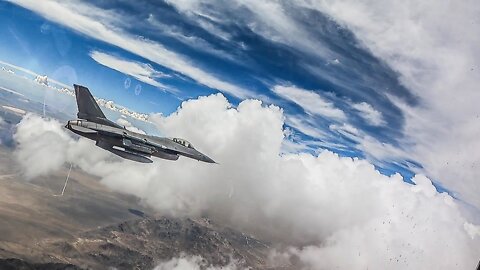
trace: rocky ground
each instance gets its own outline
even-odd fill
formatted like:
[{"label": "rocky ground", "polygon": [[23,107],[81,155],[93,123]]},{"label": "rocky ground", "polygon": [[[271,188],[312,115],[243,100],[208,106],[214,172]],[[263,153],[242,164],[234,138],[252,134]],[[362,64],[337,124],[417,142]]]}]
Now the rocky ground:
[{"label": "rocky ground", "polygon": [[57,263],[34,263],[15,258],[9,258],[7,259],[0,259],[0,269],[5,270],[80,270],[80,268],[74,265],[69,264]]},{"label": "rocky ground", "polygon": [[158,263],[184,255],[195,255],[200,256],[206,261],[207,265],[222,266],[228,265],[231,260],[235,260],[237,266],[258,269],[265,269],[268,249],[268,245],[244,234],[212,224],[209,220],[204,218],[196,220],[185,218],[171,218],[164,217],[156,219],[150,218],[132,220],[81,233],[77,237],[67,240],[45,239],[36,247],[41,251],[28,259],[38,262],[54,262],[74,265],[86,269],[105,269],[109,268],[124,269],[153,269]]}]

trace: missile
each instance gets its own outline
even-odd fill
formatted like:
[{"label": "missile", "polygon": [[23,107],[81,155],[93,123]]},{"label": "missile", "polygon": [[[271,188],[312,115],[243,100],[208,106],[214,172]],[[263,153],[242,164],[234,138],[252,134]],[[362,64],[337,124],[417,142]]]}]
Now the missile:
[{"label": "missile", "polygon": [[116,148],[107,142],[103,140],[98,140],[95,145],[114,154],[126,159],[143,163],[152,163],[153,161],[145,156],[138,153],[136,153]]},{"label": "missile", "polygon": [[123,158],[142,163],[150,163],[154,162],[150,159],[144,156],[129,152],[113,148],[109,148],[111,149],[104,149],[110,152]]}]

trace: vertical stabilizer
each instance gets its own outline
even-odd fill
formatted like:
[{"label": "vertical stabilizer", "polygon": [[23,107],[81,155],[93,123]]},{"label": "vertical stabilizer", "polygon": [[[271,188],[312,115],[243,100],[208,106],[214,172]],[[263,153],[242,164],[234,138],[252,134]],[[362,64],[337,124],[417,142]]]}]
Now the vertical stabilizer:
[{"label": "vertical stabilizer", "polygon": [[123,127],[107,119],[87,87],[82,86],[74,84],[76,98],[78,109],[77,118],[84,119],[96,123],[110,126],[118,128],[123,128]]},{"label": "vertical stabilizer", "polygon": [[104,119],[106,118],[104,114],[95,100],[87,87],[82,86],[74,84],[76,99],[78,108],[78,112],[77,117],[81,119],[85,119],[87,120],[94,121],[98,119]]}]

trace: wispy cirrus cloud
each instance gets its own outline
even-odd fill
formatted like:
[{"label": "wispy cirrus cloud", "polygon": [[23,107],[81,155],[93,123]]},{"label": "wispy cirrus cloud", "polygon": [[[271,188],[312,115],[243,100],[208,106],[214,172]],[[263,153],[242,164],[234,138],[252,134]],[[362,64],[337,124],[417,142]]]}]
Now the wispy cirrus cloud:
[{"label": "wispy cirrus cloud", "polygon": [[330,119],[341,121],[347,118],[344,112],[340,109],[335,107],[334,103],[329,101],[317,93],[313,91],[300,88],[295,86],[291,86],[275,85],[271,90],[278,95],[295,103],[304,109],[307,113],[316,115],[324,117]]},{"label": "wispy cirrus cloud", "polygon": [[133,77],[140,81],[156,87],[164,91],[167,91],[173,93],[177,93],[178,91],[159,82],[156,79],[169,76],[154,69],[151,65],[135,61],[129,60],[109,54],[97,51],[91,51],[89,55],[94,60],[100,64],[125,74]]},{"label": "wispy cirrus cloud", "polygon": [[286,124],[287,124],[293,128],[294,128],[304,134],[313,138],[322,138],[327,136],[327,133],[314,125],[311,121],[307,120],[300,116],[288,115],[286,118]]},{"label": "wispy cirrus cloud", "polygon": [[[403,161],[409,159],[409,153],[402,148],[394,145],[388,142],[381,141],[350,124],[346,123],[341,124],[332,124],[328,127],[332,132],[336,133],[354,142],[349,147],[356,149],[361,153],[363,153],[366,159],[375,164],[384,168],[388,168],[391,164],[395,164]],[[416,169],[414,168],[405,168],[408,169]]]},{"label": "wispy cirrus cloud", "polygon": [[[220,1],[207,1],[203,0],[185,1],[169,1],[168,2],[183,14],[189,15],[208,31],[215,33],[223,32],[210,23],[205,23],[204,16],[228,23],[240,23],[245,26],[251,31],[262,37],[275,43],[291,46],[313,55],[335,59],[335,53],[324,46],[320,46],[315,38],[300,24],[295,19],[290,16],[288,6],[290,5],[275,1],[236,0],[227,3]],[[232,15],[227,17],[220,15],[227,14]],[[211,8],[212,2],[216,8]]]},{"label": "wispy cirrus cloud", "polygon": [[71,2],[48,0],[42,1],[41,5],[37,1],[29,0],[12,0],[11,2],[33,11],[47,19],[65,26],[90,37],[111,44],[189,77],[199,83],[211,88],[219,90],[240,98],[244,98],[252,94],[241,87],[221,79],[216,76],[205,71],[188,58],[173,51],[169,50],[159,43],[145,38],[128,33],[124,28],[124,23],[118,17],[125,17],[120,14],[112,13],[108,13],[108,16],[95,16],[95,14],[102,14],[103,10],[92,5],[81,2]]},{"label": "wispy cirrus cloud", "polygon": [[172,38],[188,46],[193,49],[206,53],[234,62],[238,64],[242,64],[242,62],[235,58],[232,53],[216,48],[216,46],[210,42],[203,38],[198,36],[191,32],[187,32],[183,29],[173,24],[169,24],[159,21],[155,15],[149,14],[147,21],[150,25],[153,28],[157,31],[161,32],[161,34]]},{"label": "wispy cirrus cloud", "polygon": [[376,126],[381,126],[386,124],[383,118],[383,116],[381,112],[375,109],[369,104],[365,102],[360,102],[362,103],[358,103],[352,104],[352,108],[355,109],[364,120],[371,125]]}]

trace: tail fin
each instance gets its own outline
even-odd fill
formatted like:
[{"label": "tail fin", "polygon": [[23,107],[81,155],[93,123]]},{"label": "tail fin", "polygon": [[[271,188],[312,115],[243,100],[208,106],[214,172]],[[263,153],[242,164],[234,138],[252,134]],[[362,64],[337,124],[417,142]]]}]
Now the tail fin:
[{"label": "tail fin", "polygon": [[106,118],[104,114],[89,91],[86,87],[74,84],[76,98],[78,109],[77,117],[83,119],[89,120],[90,121],[94,121],[98,119]]},{"label": "tail fin", "polygon": [[83,119],[100,124],[106,125],[118,128],[122,128],[123,127],[107,119],[106,117],[95,100],[87,87],[82,86],[74,84],[76,98],[78,109],[77,118]]}]

